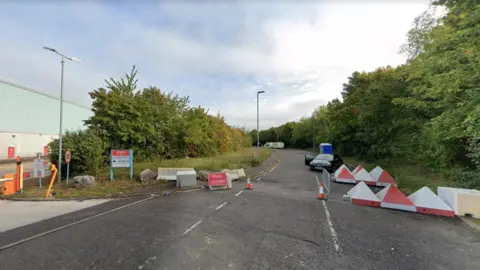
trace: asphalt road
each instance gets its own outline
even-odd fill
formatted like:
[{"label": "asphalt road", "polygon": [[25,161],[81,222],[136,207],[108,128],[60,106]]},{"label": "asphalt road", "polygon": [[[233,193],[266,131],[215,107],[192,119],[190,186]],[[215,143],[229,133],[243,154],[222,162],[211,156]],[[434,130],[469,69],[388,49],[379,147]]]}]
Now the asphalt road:
[{"label": "asphalt road", "polygon": [[[236,183],[232,191],[210,191],[204,190],[174,194],[166,197],[157,197],[0,251],[0,269],[192,269],[422,269],[480,269],[480,234],[458,220],[355,205],[342,201],[340,196],[353,186],[333,184],[329,200],[325,202],[316,199],[318,188],[314,173],[310,172],[303,164],[303,151],[283,150],[281,154],[282,161],[279,166],[259,180],[255,179],[255,189],[251,191],[244,190],[243,183]],[[0,246],[7,244],[38,233],[142,199],[134,198],[129,200],[114,201],[64,216],[41,222],[0,234]]]}]

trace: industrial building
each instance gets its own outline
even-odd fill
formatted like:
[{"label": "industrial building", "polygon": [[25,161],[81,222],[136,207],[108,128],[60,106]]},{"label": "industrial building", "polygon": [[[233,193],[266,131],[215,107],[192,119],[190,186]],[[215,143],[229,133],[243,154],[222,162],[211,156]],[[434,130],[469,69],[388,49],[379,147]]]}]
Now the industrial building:
[{"label": "industrial building", "polygon": [[[8,159],[12,159],[17,156],[26,157],[32,157],[39,153],[46,155],[48,152],[48,143],[57,138],[59,133],[60,103],[59,98],[54,97],[29,88],[6,81],[0,79],[0,160]],[[83,121],[89,118],[92,114],[90,108],[66,101],[63,102],[63,131],[73,131],[85,128]]]}]

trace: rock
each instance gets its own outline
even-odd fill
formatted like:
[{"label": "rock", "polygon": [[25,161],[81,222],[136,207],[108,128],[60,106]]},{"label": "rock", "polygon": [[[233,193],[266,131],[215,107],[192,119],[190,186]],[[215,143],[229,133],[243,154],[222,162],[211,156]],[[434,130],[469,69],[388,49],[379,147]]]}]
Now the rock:
[{"label": "rock", "polygon": [[140,174],[139,178],[142,183],[147,183],[156,181],[157,175],[158,174],[154,171],[150,169],[144,169]]},{"label": "rock", "polygon": [[197,175],[197,179],[201,181],[208,181],[208,174],[209,172],[205,170],[201,170],[199,171],[198,171]]},{"label": "rock", "polygon": [[76,188],[81,188],[95,186],[96,182],[95,181],[95,177],[89,175],[85,175],[83,176],[77,176],[73,178],[73,186]]}]

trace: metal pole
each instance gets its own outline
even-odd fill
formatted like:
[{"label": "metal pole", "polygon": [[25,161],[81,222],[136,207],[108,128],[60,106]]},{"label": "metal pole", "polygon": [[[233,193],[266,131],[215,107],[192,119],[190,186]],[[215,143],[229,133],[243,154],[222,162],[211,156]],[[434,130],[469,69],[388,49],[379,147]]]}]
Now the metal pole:
[{"label": "metal pole", "polygon": [[59,134],[59,149],[58,156],[59,154],[58,161],[58,174],[57,183],[61,183],[61,176],[62,156],[62,136],[63,130],[62,132],[63,124],[63,94],[64,74],[64,57],[62,54],[61,67],[61,81],[60,102],[60,113]]},{"label": "metal pole", "polygon": [[259,131],[260,133],[259,128],[259,94],[257,91],[257,146],[258,148],[260,144],[259,143]]}]

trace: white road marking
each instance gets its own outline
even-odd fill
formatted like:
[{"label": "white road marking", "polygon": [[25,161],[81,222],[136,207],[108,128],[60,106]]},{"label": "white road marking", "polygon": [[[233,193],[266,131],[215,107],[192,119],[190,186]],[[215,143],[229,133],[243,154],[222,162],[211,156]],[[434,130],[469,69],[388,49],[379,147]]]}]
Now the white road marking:
[{"label": "white road marking", "polygon": [[199,221],[193,225],[182,234],[185,235],[189,233],[191,231],[196,227],[202,223],[202,221]]},{"label": "white road marking", "polygon": [[154,195],[152,196],[144,199],[125,205],[100,213],[90,217],[85,218],[81,220],[64,225],[45,232],[37,234],[33,236],[5,245],[0,247],[0,251],[4,250],[9,248],[26,242],[61,230],[70,227],[87,221],[92,219],[97,218],[102,216],[122,209],[141,203],[152,199],[158,197],[158,195]]},{"label": "white road marking", "polygon": [[336,233],[333,227],[333,224],[331,220],[330,214],[328,210],[326,202],[323,200],[322,202],[323,204],[327,219],[327,220],[330,230],[334,244],[336,251],[338,252],[340,249],[338,242],[337,234]]},{"label": "white road marking", "polygon": [[[338,252],[340,249],[340,247],[338,243],[338,240],[336,232],[333,227],[333,223],[332,223],[330,214],[325,200],[322,200],[322,201],[327,219],[327,220],[332,237],[334,243],[335,249]],[[317,186],[320,187],[320,182],[317,176],[318,175],[315,175],[316,183],[317,181]]]},{"label": "white road marking", "polygon": [[150,262],[156,259],[156,255],[155,257],[151,257],[147,259],[144,263],[138,266],[137,269],[141,270],[142,269],[147,266]]},{"label": "white road marking", "polygon": [[261,180],[261,178],[260,176],[257,180],[257,182]]},{"label": "white road marking", "polygon": [[317,182],[317,186],[320,187],[320,183],[318,178],[316,174],[315,177]]},{"label": "white road marking", "polygon": [[220,209],[228,203],[226,202],[224,202],[224,203],[217,207],[216,210],[219,210]]},{"label": "white road marking", "polygon": [[239,196],[242,192],[243,194],[243,190],[239,191],[236,195],[235,193],[235,196]]}]

